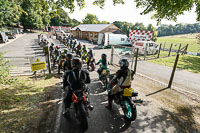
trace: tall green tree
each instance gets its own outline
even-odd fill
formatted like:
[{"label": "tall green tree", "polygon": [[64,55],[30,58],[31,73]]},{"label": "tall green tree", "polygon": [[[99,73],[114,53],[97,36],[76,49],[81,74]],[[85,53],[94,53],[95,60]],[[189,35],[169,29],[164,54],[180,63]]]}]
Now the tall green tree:
[{"label": "tall green tree", "polygon": [[133,24],[131,23],[119,21],[116,21],[112,23],[114,24],[114,25],[121,29],[122,32],[128,36],[129,34],[129,30],[132,29],[133,29]]},{"label": "tall green tree", "polygon": [[79,25],[80,24],[82,23],[75,19],[72,19],[71,27],[74,27]]},{"label": "tall green tree", "polygon": [[7,25],[11,25],[10,26],[14,25],[14,23],[19,23],[19,21],[22,11],[21,7],[17,1],[13,0],[1,0],[0,3],[0,27]]},{"label": "tall green tree", "polygon": [[83,24],[96,24],[100,23],[100,22],[97,17],[96,15],[90,14],[88,13],[84,19],[82,20]]},{"label": "tall green tree", "polygon": [[158,35],[155,27],[151,24],[150,23],[147,27],[148,32],[149,31],[153,31],[153,36],[152,40],[155,41],[157,40],[157,35]]},{"label": "tall green tree", "polygon": [[[61,9],[57,9],[56,13],[54,12],[51,13],[52,16],[50,25],[55,26],[72,26],[72,22],[73,23],[67,12],[60,8]],[[54,14],[55,13],[54,17],[52,14]]]},{"label": "tall green tree", "polygon": [[44,27],[46,25],[50,23],[50,19],[48,3],[44,0],[23,0],[21,4],[21,6],[24,12],[23,13],[21,16],[21,22],[25,30],[26,29],[28,28],[33,29],[40,29]]},{"label": "tall green tree", "polygon": [[172,35],[183,34],[194,33],[198,33],[200,30],[200,23],[196,23],[194,24],[177,24],[173,26],[174,25],[161,25],[160,28],[159,26],[157,30],[158,32],[158,36],[167,36]]},{"label": "tall green tree", "polygon": [[109,24],[109,22],[105,21],[101,21],[100,24]]},{"label": "tall green tree", "polygon": [[[143,8],[144,10],[140,13],[142,14],[146,14],[153,13],[152,18],[156,19],[159,23],[162,19],[172,20],[175,21],[177,20],[177,16],[180,15],[184,14],[184,11],[192,11],[190,10],[194,7],[196,7],[197,19],[198,20],[200,21],[200,1],[198,0],[135,0],[137,9],[138,8]],[[77,3],[79,4],[77,5],[81,8],[85,7],[85,0],[57,0],[56,3],[58,6],[62,6],[67,8],[71,10],[72,11],[74,11],[74,4]],[[105,0],[94,0],[93,4],[103,8],[105,4]],[[120,4],[124,4],[125,0],[113,0],[113,5]],[[53,1],[55,0],[50,0]]]},{"label": "tall green tree", "polygon": [[139,22],[135,23],[134,27],[132,28],[135,30],[147,30],[147,29],[144,25],[143,23],[137,23]]}]

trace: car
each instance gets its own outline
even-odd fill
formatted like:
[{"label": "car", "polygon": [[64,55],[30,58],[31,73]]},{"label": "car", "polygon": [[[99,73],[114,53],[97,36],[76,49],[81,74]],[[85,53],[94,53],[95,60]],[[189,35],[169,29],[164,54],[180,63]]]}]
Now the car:
[{"label": "car", "polygon": [[6,32],[0,32],[0,42],[6,43],[7,41],[8,43],[8,36],[4,33]]},{"label": "car", "polygon": [[8,37],[8,39],[12,39],[16,38],[16,35],[12,32],[5,32]]}]

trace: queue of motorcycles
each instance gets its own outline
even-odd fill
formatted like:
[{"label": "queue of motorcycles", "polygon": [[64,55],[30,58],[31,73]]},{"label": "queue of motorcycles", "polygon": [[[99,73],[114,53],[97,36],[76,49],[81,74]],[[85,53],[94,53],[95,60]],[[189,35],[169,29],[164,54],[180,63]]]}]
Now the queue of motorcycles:
[{"label": "queue of motorcycles", "polygon": [[[74,91],[72,97],[73,104],[73,108],[75,112],[75,116],[77,120],[79,120],[81,124],[81,128],[83,132],[87,131],[88,127],[88,122],[87,118],[89,115],[89,110],[91,111],[93,108],[94,107],[89,104],[89,89],[83,89],[79,91]],[[120,105],[124,114],[124,116],[125,120],[129,121],[133,121],[135,120],[137,116],[137,112],[135,102],[136,104],[135,100],[132,100],[132,97],[135,97],[135,99],[138,95],[139,94],[133,90],[135,89],[129,88],[124,88],[126,89],[122,89],[119,93],[115,94],[114,98],[114,102],[119,105]],[[114,76],[113,73],[111,76],[109,68],[104,70],[103,70],[99,77],[99,80],[103,83],[103,87],[107,92],[111,92],[110,91],[113,86],[110,81],[112,80]],[[55,54],[55,50],[51,49],[50,48],[50,54],[51,60],[53,63],[53,65],[54,67],[57,62],[58,66],[58,73],[60,73],[60,70],[63,69],[65,59],[61,56],[63,55],[59,49],[57,54]],[[92,56],[92,58],[90,58],[90,62],[88,65],[87,69],[90,71],[94,71],[95,69],[95,60]],[[76,49],[75,52],[76,55],[75,56],[82,58],[83,62],[87,63],[88,59],[88,57],[86,54],[84,57],[80,57],[82,56],[81,51]]]}]

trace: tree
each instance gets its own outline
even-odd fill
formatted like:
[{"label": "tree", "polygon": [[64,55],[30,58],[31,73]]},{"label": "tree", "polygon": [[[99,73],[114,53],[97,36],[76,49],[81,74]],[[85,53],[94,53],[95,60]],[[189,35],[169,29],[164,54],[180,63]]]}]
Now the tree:
[{"label": "tree", "polygon": [[152,39],[154,42],[157,41],[157,35],[158,35],[155,27],[151,24],[150,23],[147,27],[148,32],[149,31],[153,31],[153,38]]},{"label": "tree", "polygon": [[83,24],[96,24],[100,23],[96,15],[90,14],[88,13],[84,19],[82,20]]},{"label": "tree", "polygon": [[101,21],[100,24],[109,24],[109,22],[105,21]]},{"label": "tree", "polygon": [[49,7],[46,1],[44,0],[23,0],[21,4],[21,8],[22,8],[24,12],[23,13],[21,16],[21,22],[25,30],[26,29],[28,28],[33,29],[40,29],[44,27],[45,25],[49,24],[50,20],[49,9]]},{"label": "tree", "polygon": [[[53,16],[52,16],[50,25],[55,26],[72,26],[72,22],[73,23],[67,12],[60,8],[61,9],[57,9],[56,14]],[[52,12],[51,14],[55,13],[56,12]]]},{"label": "tree", "polygon": [[74,27],[80,24],[82,23],[75,19],[72,19],[71,27]]},{"label": "tree", "polygon": [[137,23],[139,22],[135,23],[134,27],[132,28],[135,30],[147,30],[147,29],[144,25],[143,23]]},{"label": "tree", "polygon": [[177,24],[173,26],[174,25],[162,25],[157,29],[158,33],[158,36],[166,36],[170,35],[185,34],[192,33],[196,33],[200,31],[200,23],[196,23],[194,24]]},{"label": "tree", "polygon": [[11,26],[18,22],[20,18],[22,11],[21,13],[21,8],[18,2],[17,2],[13,0],[3,0],[1,1],[0,2],[0,27],[4,26],[5,25],[11,25]]},{"label": "tree", "polygon": [[[135,0],[137,9],[138,8],[142,8],[144,9],[141,13],[141,14],[145,14],[154,13],[152,17],[153,18],[157,20],[159,22],[163,19],[171,20],[175,21],[177,20],[177,16],[180,15],[184,14],[184,11],[191,11],[192,8],[196,6],[197,20],[200,21],[200,1],[198,0]],[[74,4],[76,1],[78,5],[81,9],[82,8],[85,6],[85,0],[75,0],[77,1],[71,0],[57,0],[56,3],[59,6],[63,6],[69,9],[73,12],[74,10]],[[105,4],[105,0],[94,0],[93,4],[98,6],[101,8],[103,8]],[[124,4],[124,1],[126,0],[113,0],[113,3],[114,5],[119,4]],[[53,1],[55,0],[50,0]]]},{"label": "tree", "polygon": [[128,36],[129,34],[129,30],[132,29],[133,29],[133,24],[131,23],[119,21],[116,21],[112,23],[119,28],[120,29],[122,29],[120,30]]}]

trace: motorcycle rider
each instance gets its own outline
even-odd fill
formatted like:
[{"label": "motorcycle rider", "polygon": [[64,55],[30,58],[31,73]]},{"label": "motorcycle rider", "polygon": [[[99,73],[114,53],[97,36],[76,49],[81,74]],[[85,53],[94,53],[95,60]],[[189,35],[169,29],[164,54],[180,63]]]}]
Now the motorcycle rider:
[{"label": "motorcycle rider", "polygon": [[66,57],[66,61],[64,63],[64,72],[66,72],[70,70],[72,70],[72,56],[74,56],[70,53],[68,53]]},{"label": "motorcycle rider", "polygon": [[69,48],[72,49],[72,45],[73,43],[72,38],[70,41]]},{"label": "motorcycle rider", "polygon": [[121,89],[130,88],[131,86],[131,82],[133,79],[134,71],[133,71],[128,68],[129,64],[128,60],[126,59],[121,59],[119,62],[120,68],[116,73],[115,77],[113,78],[111,82],[110,81],[111,86],[113,86],[109,92],[108,93],[108,103],[105,107],[110,110],[112,109],[112,103],[114,95],[118,93]]},{"label": "motorcycle rider", "polygon": [[88,58],[87,63],[87,69],[89,69],[89,66],[92,61],[94,61],[94,59],[92,49],[90,49],[87,55]]},{"label": "motorcycle rider", "polygon": [[52,57],[53,52],[54,48],[54,44],[52,42],[49,48],[50,52],[50,57]]},{"label": "motorcycle rider", "polygon": [[99,73],[99,78],[101,78],[101,74],[104,69],[106,70],[107,69],[107,65],[110,63],[107,61],[107,55],[103,53],[101,56],[101,58],[98,62],[98,63],[95,64],[97,65],[101,63],[101,65],[99,69],[97,71],[98,75]]},{"label": "motorcycle rider", "polygon": [[81,58],[81,51],[82,47],[80,41],[76,48],[76,54],[78,57],[78,54]]},{"label": "motorcycle rider", "polygon": [[80,59],[78,58],[73,58],[72,61],[72,70],[70,71],[68,71],[64,73],[63,84],[63,88],[64,90],[67,86],[69,87],[67,93],[67,95],[64,100],[65,107],[65,111],[64,114],[67,114],[69,117],[69,109],[72,102],[72,98],[73,90],[80,90],[85,89],[83,90],[87,89],[85,85],[85,84],[89,84],[91,82],[89,74],[90,73],[86,70],[81,69],[82,67],[82,63]]},{"label": "motorcycle rider", "polygon": [[81,49],[82,55],[81,57],[82,61],[87,59],[84,58],[86,58],[87,52],[86,45],[83,45],[83,48]]},{"label": "motorcycle rider", "polygon": [[72,54],[75,50],[75,48],[77,44],[77,40],[75,40],[73,44],[71,45],[73,45],[72,48]]},{"label": "motorcycle rider", "polygon": [[68,54],[68,50],[65,48],[64,50],[63,48],[63,53],[67,55]]},{"label": "motorcycle rider", "polygon": [[55,66],[56,61],[58,61],[61,54],[60,47],[58,46],[56,46],[56,49],[54,51],[54,59],[53,66]]}]

